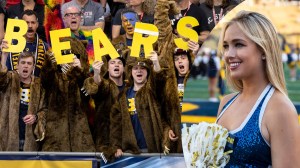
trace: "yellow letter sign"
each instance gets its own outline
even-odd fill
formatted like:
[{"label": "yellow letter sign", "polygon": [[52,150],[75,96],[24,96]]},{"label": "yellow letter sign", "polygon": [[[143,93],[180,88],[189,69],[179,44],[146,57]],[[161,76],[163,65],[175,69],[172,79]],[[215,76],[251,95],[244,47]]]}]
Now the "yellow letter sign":
[{"label": "yellow letter sign", "polygon": [[[153,44],[157,41],[158,37],[159,34],[158,29],[155,25],[145,23],[137,22],[135,25],[133,40],[131,50],[131,56],[135,57],[139,57],[140,55],[140,49],[142,44],[144,46],[145,56],[149,55],[152,50],[153,52]],[[143,35],[143,34],[147,35],[146,37],[144,36]]]},{"label": "yellow letter sign", "polygon": [[[198,26],[199,24],[197,20],[193,17],[189,16],[186,16],[182,18],[178,21],[177,28],[178,34],[184,37],[189,38],[189,40],[191,40],[195,42],[198,42],[198,33],[194,30],[191,28],[185,26],[188,24],[189,24],[193,27]],[[186,42],[181,38],[175,38],[174,41],[177,47],[186,50],[188,50],[188,46],[187,42]]]},{"label": "yellow letter sign", "polygon": [[63,29],[50,31],[50,35],[52,47],[52,49],[54,53],[55,59],[56,57],[57,64],[64,64],[73,62],[73,60],[74,54],[72,54],[62,55],[61,52],[63,50],[67,50],[71,49],[70,42],[71,41],[60,42],[60,38],[63,37],[70,37],[71,35],[71,33],[70,28],[65,28],[67,29]]},{"label": "yellow letter sign", "polygon": [[[2,50],[5,52],[22,52],[24,49],[26,45],[26,40],[24,37],[24,36],[27,32],[28,28],[27,22],[23,20],[13,19],[8,19],[7,24],[5,38],[9,44],[9,48],[5,49]],[[19,42],[15,45],[12,45],[11,43],[13,39],[17,40]],[[14,27],[19,27],[19,31],[18,32],[14,32]]]},{"label": "yellow letter sign", "polygon": [[[119,55],[117,51],[116,51],[114,47],[109,40],[106,35],[102,30],[101,28],[97,28],[92,31],[93,43],[94,52],[95,60],[103,61],[102,60],[102,56],[106,55],[107,54],[113,59],[119,57]],[[103,46],[104,47],[100,48],[100,41]]]}]

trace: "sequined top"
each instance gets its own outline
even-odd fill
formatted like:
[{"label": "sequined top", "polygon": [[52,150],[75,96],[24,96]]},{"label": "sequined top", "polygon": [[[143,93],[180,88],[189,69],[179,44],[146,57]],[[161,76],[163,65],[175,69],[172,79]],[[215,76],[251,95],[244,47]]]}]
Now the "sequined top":
[{"label": "sequined top", "polygon": [[[261,123],[264,112],[267,104],[275,89],[270,85],[268,85],[261,94],[250,112],[241,125],[236,129],[229,132],[235,136],[236,147],[234,147],[233,152],[230,156],[230,160],[226,167],[234,168],[237,167],[245,167],[249,168],[262,167],[269,167],[271,164],[271,149],[268,143],[263,137],[261,133]],[[217,120],[218,121],[223,114],[230,105],[235,101],[239,94],[235,95],[224,107],[222,111]]]}]

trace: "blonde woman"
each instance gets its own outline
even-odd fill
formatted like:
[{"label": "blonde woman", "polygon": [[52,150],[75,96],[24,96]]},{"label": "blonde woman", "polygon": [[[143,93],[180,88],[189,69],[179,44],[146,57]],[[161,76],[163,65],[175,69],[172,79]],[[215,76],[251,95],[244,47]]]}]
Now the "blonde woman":
[{"label": "blonde woman", "polygon": [[252,12],[241,11],[238,15],[225,25],[220,40],[220,50],[222,55],[224,55],[228,85],[234,90],[239,92],[228,95],[221,101],[218,116],[217,123],[228,129],[235,137],[236,145],[234,149],[229,162],[226,166],[231,167],[267,167],[271,165],[274,167],[300,167],[299,152],[300,154],[300,131],[296,109],[288,97],[286,89],[280,50],[277,33],[272,24],[266,17],[258,13]]}]

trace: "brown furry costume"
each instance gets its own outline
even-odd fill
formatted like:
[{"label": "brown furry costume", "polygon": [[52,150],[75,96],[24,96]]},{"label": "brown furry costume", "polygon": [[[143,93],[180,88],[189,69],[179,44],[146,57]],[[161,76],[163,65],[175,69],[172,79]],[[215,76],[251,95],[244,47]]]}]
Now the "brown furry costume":
[{"label": "brown furry costume", "polygon": [[110,129],[110,114],[111,108],[117,99],[117,98],[119,94],[119,90],[117,86],[112,80],[103,78],[101,79],[101,83],[98,85],[95,83],[93,77],[90,77],[86,79],[84,83],[84,87],[89,95],[94,99],[96,112],[94,122],[94,127],[93,138],[95,143],[96,151],[99,152],[104,152],[106,158],[110,161],[112,160],[112,156],[114,155],[114,151],[112,151],[109,147],[110,141],[109,137]]},{"label": "brown furry costume", "polygon": [[[172,29],[171,22],[169,18],[169,14],[177,14],[180,12],[176,6],[176,2],[173,0],[157,0],[155,8],[155,14],[154,16],[155,20],[155,24],[158,28],[159,32],[158,45],[158,50],[160,54],[161,60],[159,61],[164,61],[168,63],[168,66],[171,70],[169,74],[168,79],[164,88],[163,92],[162,92],[164,96],[160,96],[162,104],[162,118],[167,121],[168,124],[164,126],[165,130],[164,131],[166,134],[171,128],[175,134],[179,138],[176,142],[172,142],[168,139],[165,143],[171,145],[171,152],[182,152],[181,135],[181,115],[180,102],[178,94],[177,85],[177,77],[176,68],[174,64],[173,53],[177,47],[174,41],[175,38],[179,38],[174,34],[172,33]],[[189,59],[191,65],[193,61],[193,55],[191,51],[189,51],[190,58]],[[186,85],[186,82],[189,76],[189,71],[184,80],[184,85]]]},{"label": "brown furry costume", "polygon": [[[165,74],[166,70],[164,69],[157,73],[155,72],[148,71],[148,79],[145,85],[136,92],[135,97],[135,105],[146,142],[148,151],[149,153],[162,152],[164,147],[163,132],[163,126],[160,115],[160,108],[159,104],[157,100],[156,92],[156,88],[160,88],[165,81]],[[146,62],[149,68],[151,60],[131,58],[135,60],[133,64],[129,63],[128,72],[126,72],[129,76],[129,83],[127,87],[120,93],[120,97],[118,102],[114,104],[111,113],[110,135],[111,145],[114,151],[117,149],[121,149],[125,152],[130,152],[136,154],[141,152],[137,144],[136,138],[128,110],[128,104],[126,94],[129,89],[133,86],[132,75],[131,76],[132,65],[136,64],[136,61]]]},{"label": "brown furry costume", "polygon": [[85,80],[84,88],[86,88],[88,94],[92,95],[93,100],[94,98],[96,110],[95,123],[95,130],[93,135],[95,140],[96,150],[101,152],[106,149],[109,145],[109,130],[110,120],[109,122],[110,112],[111,108],[115,101],[119,93],[118,87],[117,86],[112,80],[108,79],[100,79],[102,80],[99,86],[95,83],[93,77],[89,77],[89,78]]},{"label": "brown furry costume", "polygon": [[[0,151],[19,151],[19,118],[20,96],[20,81],[19,74],[15,71],[7,71],[7,68],[3,71],[0,63],[0,138]],[[32,80],[30,85],[30,89],[31,95],[28,109],[27,114],[35,114],[39,116],[37,122],[32,125],[26,125],[25,132],[25,138],[24,151],[38,151],[38,143],[35,141],[37,137],[39,140],[42,136],[42,134],[45,130],[45,115],[47,110],[44,103],[45,92],[41,85],[40,79],[32,76]]]},{"label": "brown furry costume", "polygon": [[[110,131],[110,112],[113,105],[117,100],[119,93],[119,89],[115,82],[109,78],[108,67],[108,62],[110,58],[106,55],[103,59],[104,64],[101,69],[101,82],[99,86],[94,82],[94,78],[92,77],[87,78],[84,83],[84,87],[87,93],[93,97],[95,104],[96,113],[94,121],[95,127],[93,134],[93,138],[95,143],[97,153],[98,152],[104,152],[105,157],[110,161],[111,161],[115,151],[112,151],[109,147],[110,141],[109,137]],[[126,60],[129,50],[126,45],[126,44],[123,40],[118,38],[112,41],[112,43],[117,50],[121,57]],[[125,78],[125,72],[124,70],[123,81]]]},{"label": "brown furry costume", "polygon": [[65,74],[58,69],[56,63],[54,65],[49,59],[50,52],[46,54],[48,58],[42,71],[42,80],[43,84],[47,90],[46,94],[49,100],[48,103],[49,110],[47,116],[47,122],[45,142],[42,148],[43,151],[59,151],[90,152],[95,151],[94,145],[89,128],[86,114],[83,112],[87,109],[89,100],[80,90],[84,81],[87,77],[88,69],[86,49],[82,42],[74,38],[63,38],[63,41],[70,41],[72,53],[76,55],[80,55],[81,68],[73,67]]}]

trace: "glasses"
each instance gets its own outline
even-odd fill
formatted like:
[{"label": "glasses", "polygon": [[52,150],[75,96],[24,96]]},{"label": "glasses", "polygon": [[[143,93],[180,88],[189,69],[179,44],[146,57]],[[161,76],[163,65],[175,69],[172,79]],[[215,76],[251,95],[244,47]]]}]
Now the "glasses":
[{"label": "glasses", "polygon": [[70,16],[74,17],[78,17],[81,16],[81,13],[67,13],[66,12],[65,17],[72,17]]}]

